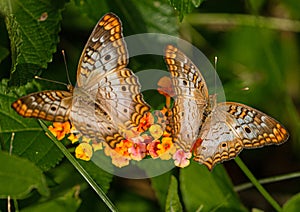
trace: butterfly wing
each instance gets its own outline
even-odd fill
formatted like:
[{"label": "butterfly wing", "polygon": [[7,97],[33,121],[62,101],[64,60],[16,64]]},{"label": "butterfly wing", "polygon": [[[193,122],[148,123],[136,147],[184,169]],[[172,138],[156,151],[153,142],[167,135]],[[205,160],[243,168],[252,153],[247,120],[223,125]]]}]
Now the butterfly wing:
[{"label": "butterfly wing", "polygon": [[128,64],[128,56],[126,44],[124,41],[122,33],[122,24],[119,18],[115,14],[109,13],[102,17],[96,25],[87,42],[84,48],[78,65],[77,74],[77,84],[79,87],[88,88],[92,83],[90,82],[96,81],[101,78],[118,68],[120,69],[124,67]]},{"label": "butterfly wing", "polygon": [[[75,123],[75,128],[82,134],[86,137],[87,137],[95,141],[101,142],[102,141],[106,141],[106,137],[109,135],[117,134],[118,133],[118,129],[113,125],[112,121],[108,115],[100,108],[95,104],[93,102],[85,101],[85,100],[81,98],[80,100],[75,102],[73,106],[79,109],[75,117],[75,115],[71,116],[72,118],[72,123]],[[97,129],[99,130],[94,130]]]},{"label": "butterfly wing", "polygon": [[30,94],[22,97],[11,104],[12,108],[20,115],[27,118],[36,118],[43,119],[48,121],[61,122],[67,121],[69,119],[69,115],[72,102],[72,93],[67,91],[52,90],[48,91],[44,91]]},{"label": "butterfly wing", "polygon": [[199,128],[202,124],[203,114],[208,102],[208,90],[205,81],[197,67],[193,63],[187,56],[175,47],[171,45],[167,45],[165,52],[165,59],[168,69],[171,74],[172,82],[175,94],[174,102],[171,114],[171,122],[172,134],[176,143],[185,151],[190,151],[199,133]]},{"label": "butterfly wing", "polygon": [[[111,133],[123,132],[123,130],[138,125],[140,119],[150,108],[144,100],[140,90],[140,85],[137,78],[130,69],[125,68],[128,62],[128,57],[126,44],[123,38],[121,22],[117,16],[109,12],[99,21],[92,33],[84,49],[79,63],[77,75],[77,86],[74,90],[74,100],[71,115],[71,120],[75,127],[83,130],[86,118],[79,119],[77,116],[86,114],[99,115],[99,123],[98,127],[93,129],[88,126],[90,132],[94,131],[105,130],[100,134],[105,135],[114,135],[107,133],[107,128],[113,129]],[[95,112],[96,107],[102,112],[100,113]],[[82,132],[86,132],[84,129]]]},{"label": "butterfly wing", "polygon": [[114,124],[120,128],[125,129],[129,129],[130,127],[137,126],[144,113],[150,110],[150,108],[147,103],[143,100],[143,96],[140,92],[140,85],[137,78],[130,69],[124,68],[119,70],[118,70],[113,74],[108,75],[105,79],[100,80],[97,94],[96,98],[97,104],[101,106],[101,108],[109,114],[113,120]]},{"label": "butterfly wing", "polygon": [[198,138],[202,144],[195,150],[195,156],[194,160],[204,164],[211,170],[215,164],[236,157],[243,148],[255,148],[273,144],[280,144],[284,142],[288,139],[289,135],[285,128],[273,118],[255,109],[243,104],[231,102],[224,103],[219,103],[207,118],[204,123]]}]

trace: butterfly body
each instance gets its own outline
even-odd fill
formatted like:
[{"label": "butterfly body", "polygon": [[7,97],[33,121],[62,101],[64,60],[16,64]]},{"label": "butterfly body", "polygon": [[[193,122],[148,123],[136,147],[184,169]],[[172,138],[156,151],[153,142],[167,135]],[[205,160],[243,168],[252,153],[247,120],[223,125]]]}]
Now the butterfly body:
[{"label": "butterfly body", "polygon": [[195,156],[194,160],[205,165],[211,170],[217,163],[234,158],[240,153],[243,148],[255,148],[273,144],[280,144],[284,142],[288,139],[289,135],[287,131],[281,124],[271,117],[253,108],[243,104],[234,102],[230,102],[216,103],[216,96],[212,96],[212,102],[209,97],[207,87],[203,77],[198,69],[186,55],[172,45],[166,46],[165,60],[170,72],[175,94],[174,103],[170,113],[171,118],[171,128],[173,128],[173,135],[175,143],[186,152],[193,151]]}]

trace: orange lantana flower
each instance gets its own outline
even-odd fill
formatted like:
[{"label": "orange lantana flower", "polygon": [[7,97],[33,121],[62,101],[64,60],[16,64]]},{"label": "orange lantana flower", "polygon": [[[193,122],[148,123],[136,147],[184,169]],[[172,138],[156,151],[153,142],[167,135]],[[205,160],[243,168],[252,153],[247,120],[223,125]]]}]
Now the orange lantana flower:
[{"label": "orange lantana flower", "polygon": [[54,122],[52,127],[52,125],[48,127],[49,131],[59,140],[62,140],[65,136],[65,135],[70,133],[71,125],[69,121],[63,123],[59,122]]},{"label": "orange lantana flower", "polygon": [[130,157],[129,156],[129,154],[128,149],[132,147],[133,143],[128,140],[122,140],[122,141],[117,144],[116,143],[116,148],[114,149],[115,151],[116,152],[122,156]]},{"label": "orange lantana flower", "polygon": [[137,131],[142,132],[146,131],[154,122],[154,118],[152,114],[149,112],[147,112],[141,119],[139,124],[137,128]]}]

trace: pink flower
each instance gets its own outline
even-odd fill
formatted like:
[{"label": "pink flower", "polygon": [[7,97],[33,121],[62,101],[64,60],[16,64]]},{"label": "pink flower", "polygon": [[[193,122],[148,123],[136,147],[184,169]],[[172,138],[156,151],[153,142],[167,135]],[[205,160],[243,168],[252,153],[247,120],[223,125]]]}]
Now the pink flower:
[{"label": "pink flower", "polygon": [[143,137],[139,136],[140,137],[132,138],[133,145],[128,149],[128,151],[132,159],[139,161],[143,159],[146,155],[146,144],[142,141],[144,141]]},{"label": "pink flower", "polygon": [[180,149],[178,150],[177,150],[173,156],[174,162],[174,163],[177,167],[181,167],[182,168],[187,167],[190,163],[189,159],[191,158],[192,154],[189,152],[184,152],[184,150]]}]

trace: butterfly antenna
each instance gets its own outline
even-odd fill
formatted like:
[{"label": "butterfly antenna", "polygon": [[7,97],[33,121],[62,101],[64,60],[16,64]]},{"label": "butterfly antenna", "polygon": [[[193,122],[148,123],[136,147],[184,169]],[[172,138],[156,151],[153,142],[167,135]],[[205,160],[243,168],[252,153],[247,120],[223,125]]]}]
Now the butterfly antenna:
[{"label": "butterfly antenna", "polygon": [[218,57],[216,56],[215,55],[214,60],[215,71],[214,80],[214,86],[215,92],[214,93],[216,96],[217,90],[216,86],[217,87],[216,85],[218,83],[215,81],[217,81],[216,77],[217,73],[217,67]]},{"label": "butterfly antenna", "polygon": [[53,80],[42,78],[38,76],[33,77],[36,79],[45,81],[54,83],[63,85],[67,87],[69,86],[65,83]]},{"label": "butterfly antenna", "polygon": [[64,58],[64,63],[66,71],[66,74],[69,85],[71,85],[70,76],[69,78],[69,73],[66,60],[65,52],[66,51],[62,50],[63,60]]}]

